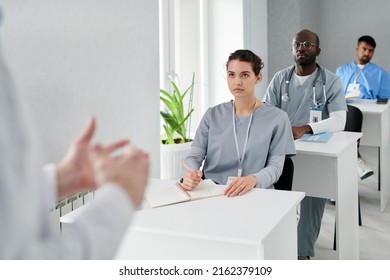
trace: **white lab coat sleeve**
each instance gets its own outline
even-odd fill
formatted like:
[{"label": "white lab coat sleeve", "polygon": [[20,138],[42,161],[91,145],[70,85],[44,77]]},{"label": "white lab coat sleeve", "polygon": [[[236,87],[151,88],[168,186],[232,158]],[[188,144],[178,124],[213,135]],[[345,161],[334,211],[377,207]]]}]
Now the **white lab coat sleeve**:
[{"label": "white lab coat sleeve", "polygon": [[45,188],[45,202],[49,207],[50,208],[54,207],[54,203],[57,199],[58,195],[57,183],[58,184],[57,176],[57,172],[56,165],[53,163],[49,163],[51,164],[46,164],[43,168],[44,190]]},{"label": "white lab coat sleeve", "polygon": [[73,223],[66,225],[69,227],[63,231],[62,235],[63,241],[68,243],[69,245],[81,259],[112,259],[114,256],[130,222],[133,214],[135,210],[134,205],[122,188],[114,184],[108,184],[95,191],[95,197],[82,211]]},{"label": "white lab coat sleeve", "polygon": [[313,123],[309,123],[309,125],[312,129],[314,135],[315,134],[327,132],[333,132],[340,131],[344,130],[346,121],[346,111],[342,110],[338,111],[330,112],[329,117],[330,118],[328,118],[319,122]]},{"label": "white lab coat sleeve", "polygon": [[41,237],[26,234],[24,238],[29,240],[18,254],[17,258],[26,259],[112,259],[116,252],[130,222],[135,209],[133,204],[122,188],[114,184],[107,184],[95,192],[95,198],[90,202],[79,210],[73,222],[63,225],[63,229],[61,235],[45,231]]}]

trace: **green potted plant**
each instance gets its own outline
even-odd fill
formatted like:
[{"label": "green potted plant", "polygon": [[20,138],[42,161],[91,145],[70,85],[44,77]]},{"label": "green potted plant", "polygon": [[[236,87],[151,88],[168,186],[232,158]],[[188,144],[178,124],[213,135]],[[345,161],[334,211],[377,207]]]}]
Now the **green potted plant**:
[{"label": "green potted plant", "polygon": [[[174,144],[190,142],[190,127],[191,115],[195,109],[192,107],[193,97],[194,81],[195,77],[195,73],[193,73],[191,85],[182,93],[179,88],[175,82],[171,80],[172,91],[170,92],[160,88],[160,99],[166,107],[160,110],[160,114],[163,120],[163,127],[166,135],[166,139],[161,139],[161,144]],[[189,99],[187,111],[185,109],[184,102],[184,98],[189,92]]]},{"label": "green potted plant", "polygon": [[[181,177],[184,171],[184,168],[182,162],[187,155],[191,147],[192,141],[190,134],[190,129],[191,115],[194,110],[193,105],[193,95],[195,74],[193,74],[190,86],[186,90],[181,91],[176,83],[171,80],[172,92],[160,88],[160,99],[164,106],[164,108],[159,110],[162,118],[165,135],[161,137],[160,154],[160,175],[161,179],[177,179]],[[185,96],[188,101],[187,109],[184,103]]]}]

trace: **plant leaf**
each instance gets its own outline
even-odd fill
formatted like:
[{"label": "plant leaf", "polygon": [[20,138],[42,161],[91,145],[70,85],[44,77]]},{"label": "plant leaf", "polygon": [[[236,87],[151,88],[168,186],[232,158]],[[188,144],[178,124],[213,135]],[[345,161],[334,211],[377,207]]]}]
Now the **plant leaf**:
[{"label": "plant leaf", "polygon": [[[172,92],[160,89],[160,100],[165,106],[165,110],[160,110],[160,114],[164,122],[164,129],[167,135],[167,143],[174,143],[174,134],[177,132],[181,137],[183,142],[188,142],[189,140],[187,136],[187,125],[194,110],[192,107],[192,103],[195,73],[193,73],[192,81],[190,86],[182,93],[179,88],[175,82],[171,80]],[[187,114],[184,111],[184,107],[183,102],[184,98],[189,92],[190,95]]]}]

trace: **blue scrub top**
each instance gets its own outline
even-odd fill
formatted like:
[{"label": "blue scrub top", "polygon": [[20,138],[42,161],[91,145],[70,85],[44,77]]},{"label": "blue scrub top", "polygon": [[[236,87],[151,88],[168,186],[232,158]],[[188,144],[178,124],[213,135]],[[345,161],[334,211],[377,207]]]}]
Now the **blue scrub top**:
[{"label": "blue scrub top", "polygon": [[362,70],[358,68],[356,62],[352,62],[342,65],[336,69],[336,73],[340,78],[343,85],[343,90],[346,94],[349,83],[353,83],[357,75],[356,83],[360,84],[359,85],[359,89],[363,95],[360,98],[367,99],[390,98],[390,76],[384,69],[377,65],[373,63],[368,63]]}]

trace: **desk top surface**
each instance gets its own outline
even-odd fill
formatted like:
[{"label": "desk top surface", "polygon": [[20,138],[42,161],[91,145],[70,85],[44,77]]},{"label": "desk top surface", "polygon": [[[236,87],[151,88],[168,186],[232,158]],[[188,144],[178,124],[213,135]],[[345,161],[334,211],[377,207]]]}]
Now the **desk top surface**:
[{"label": "desk top surface", "polygon": [[[156,208],[145,209],[136,213],[129,230],[135,230],[139,232],[146,232],[182,236],[195,237],[205,239],[248,244],[259,244],[272,230],[288,212],[295,211],[296,207],[304,197],[304,192],[292,192],[272,190],[254,189],[243,196],[230,198],[224,196],[220,196],[182,203]],[[158,179],[152,179],[151,184],[158,184]]]},{"label": "desk top surface", "polygon": [[347,101],[347,104],[357,107],[364,113],[371,114],[381,114],[390,108],[390,102],[389,100],[387,104],[378,104],[377,105],[376,100],[364,99],[352,99]]},{"label": "desk top surface", "polygon": [[[286,215],[291,211],[295,211],[296,207],[304,197],[304,192],[270,190],[266,189],[254,189],[245,195],[231,198],[223,196],[213,197],[155,208],[146,207],[136,212],[128,229],[129,233],[132,231],[195,238],[199,238],[209,240],[216,240],[250,245],[259,244]],[[72,223],[88,204],[67,214],[60,219],[62,223]],[[149,187],[158,187],[160,179],[149,179]]]},{"label": "desk top surface", "polygon": [[298,154],[312,154],[324,156],[328,156],[335,157],[339,156],[342,152],[352,144],[356,145],[355,144],[357,140],[363,135],[362,133],[341,131],[339,132],[334,132],[332,136],[328,142],[324,143],[308,142],[300,141],[299,139],[295,140],[295,146]]}]

